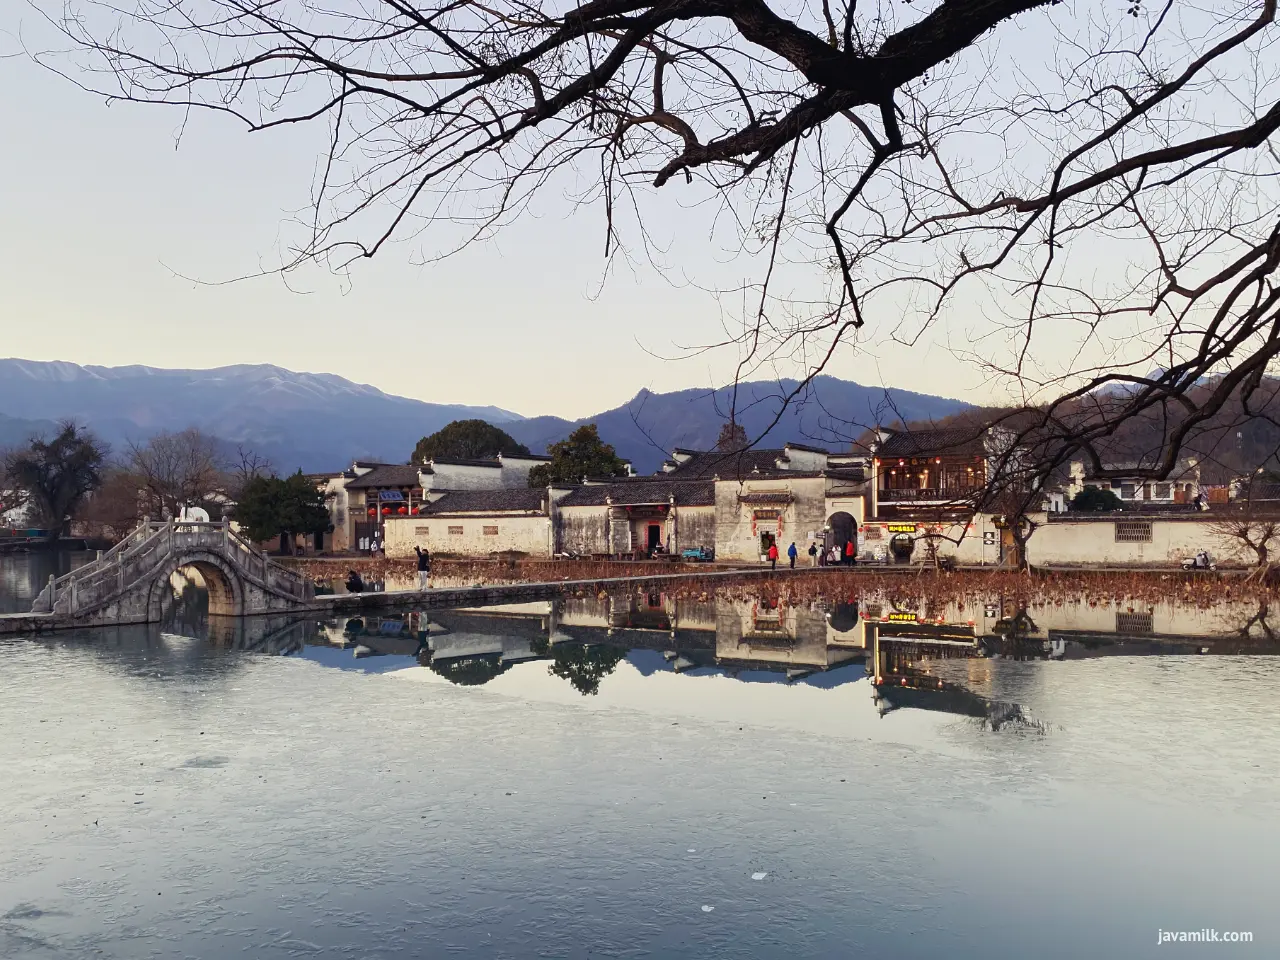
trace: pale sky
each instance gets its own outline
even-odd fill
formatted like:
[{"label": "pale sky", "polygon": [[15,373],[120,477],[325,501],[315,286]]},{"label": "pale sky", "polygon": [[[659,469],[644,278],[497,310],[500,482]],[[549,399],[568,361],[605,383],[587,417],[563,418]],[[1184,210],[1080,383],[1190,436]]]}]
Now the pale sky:
[{"label": "pale sky", "polygon": [[[321,127],[251,134],[209,113],[193,117],[175,151],[182,114],[171,108],[122,103],[111,106],[17,55],[0,60],[0,125],[0,223],[0,355],[110,365],[205,366],[266,362],[297,370],[334,373],[394,393],[431,401],[497,405],[528,415],[584,416],[623,403],[643,387],[662,391],[722,383],[734,358],[724,353],[673,364],[650,354],[673,355],[677,345],[721,339],[719,306],[711,296],[692,287],[677,288],[648,267],[604,277],[602,215],[596,210],[569,217],[566,203],[548,194],[533,217],[502,233],[497,241],[436,264],[415,267],[413,245],[396,246],[357,267],[350,290],[316,270],[309,293],[291,293],[277,277],[206,287],[182,278],[223,281],[273,261],[281,222],[307,201]],[[862,383],[896,385],[955,397],[967,388],[944,356],[857,361],[850,350],[829,372]],[[31,13],[7,4],[0,18],[0,54],[13,52],[19,24],[28,41],[49,36]],[[733,276],[704,245],[688,271]],[[681,223],[658,223],[679,235]]]},{"label": "pale sky", "polygon": [[[436,264],[415,265],[420,245],[407,240],[356,266],[350,285],[318,269],[290,277],[291,291],[278,276],[222,283],[278,261],[282,222],[306,206],[325,128],[296,126],[254,134],[210,112],[192,115],[175,150],[184,115],[174,108],[105,102],[16,54],[18,31],[33,48],[51,45],[50,30],[21,4],[6,4],[0,19],[0,122],[5,149],[0,150],[0,356],[99,364],[204,367],[235,363],[271,363],[297,370],[334,373],[394,393],[430,401],[498,405],[523,414],[582,417],[623,403],[643,387],[659,391],[724,384],[736,358],[727,350],[671,363],[680,346],[723,340],[720,305],[702,289],[670,282],[682,273],[708,285],[731,286],[746,280],[752,266],[709,237],[708,213],[687,208],[700,197],[677,178],[664,188],[648,222],[678,268],[664,276],[644,262],[604,277],[602,210],[571,211],[561,192],[544,193],[527,217],[491,241]],[[979,369],[956,360],[947,344],[978,350],[966,337],[967,317],[956,318],[913,347],[881,343],[871,350],[844,348],[826,372],[869,385],[894,386],[982,403],[988,399]],[[884,331],[896,318],[872,318]]]}]

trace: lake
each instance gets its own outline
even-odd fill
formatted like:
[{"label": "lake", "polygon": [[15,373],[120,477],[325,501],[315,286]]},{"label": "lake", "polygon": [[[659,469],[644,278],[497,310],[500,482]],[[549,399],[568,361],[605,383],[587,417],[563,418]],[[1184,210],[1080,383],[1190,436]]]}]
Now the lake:
[{"label": "lake", "polygon": [[[1079,604],[1014,610],[999,598],[918,613],[873,597],[835,606],[775,604],[763,598],[622,594],[498,608],[404,612],[338,621],[291,618],[211,622],[201,591],[186,587],[163,624],[0,642],[0,797],[6,814],[0,866],[0,957],[24,957],[675,957],[679,958],[1276,956],[1280,927],[1272,902],[1280,838],[1277,711],[1280,667],[1265,610],[1244,604],[1210,609]],[[1252,943],[1157,944],[1159,931],[1196,931],[1249,932]],[[0,568],[5,598],[48,575],[10,557]]]}]

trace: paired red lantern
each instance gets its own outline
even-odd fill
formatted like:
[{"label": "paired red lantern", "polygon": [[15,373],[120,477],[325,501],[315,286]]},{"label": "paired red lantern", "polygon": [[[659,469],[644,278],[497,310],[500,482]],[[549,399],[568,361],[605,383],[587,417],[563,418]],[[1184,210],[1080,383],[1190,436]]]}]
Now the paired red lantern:
[{"label": "paired red lantern", "polygon": [[408,514],[408,510],[406,506],[402,506],[398,508],[397,513],[402,516]]},{"label": "paired red lantern", "polygon": [[390,515],[391,511],[391,507],[382,507],[382,514],[384,517]]},{"label": "paired red lantern", "polygon": [[367,515],[371,517],[376,516],[376,508],[372,507],[368,507]]},{"label": "paired red lantern", "polygon": [[419,509],[418,507],[414,507],[411,512],[411,514],[415,516],[419,515]]}]

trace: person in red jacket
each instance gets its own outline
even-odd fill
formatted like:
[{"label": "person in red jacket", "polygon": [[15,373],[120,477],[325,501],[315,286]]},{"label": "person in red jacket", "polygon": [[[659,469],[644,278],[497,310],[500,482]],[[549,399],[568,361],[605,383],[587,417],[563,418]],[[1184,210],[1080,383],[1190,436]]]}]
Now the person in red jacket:
[{"label": "person in red jacket", "polygon": [[855,547],[852,539],[849,539],[846,545],[845,552],[845,563],[849,565],[853,565],[855,561]]},{"label": "person in red jacket", "polygon": [[776,564],[779,557],[779,552],[776,543],[771,544],[767,552],[767,556],[771,566],[771,570],[776,570]]}]

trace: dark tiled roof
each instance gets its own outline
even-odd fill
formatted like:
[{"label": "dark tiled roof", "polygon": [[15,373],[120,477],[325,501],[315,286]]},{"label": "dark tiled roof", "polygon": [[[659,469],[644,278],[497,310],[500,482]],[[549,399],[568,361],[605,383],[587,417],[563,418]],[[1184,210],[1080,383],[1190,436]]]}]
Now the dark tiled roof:
[{"label": "dark tiled roof", "polygon": [[1280,500],[1280,483],[1266,482],[1256,482],[1242,488],[1238,499],[1244,501],[1273,501]]},{"label": "dark tiled roof", "polygon": [[528,454],[501,454],[499,460],[520,460],[542,462],[551,462],[552,458],[546,455]]},{"label": "dark tiled roof", "polygon": [[[1103,461],[1102,466],[1103,471],[1114,472],[1153,470],[1159,465],[1159,459],[1140,459],[1127,461]],[[1193,471],[1195,467],[1187,460],[1178,460],[1170,474],[1170,478],[1182,476]],[[1086,476],[1092,476],[1092,470],[1086,465]]]},{"label": "dark tiled roof", "polygon": [[498,469],[502,466],[497,459],[472,459],[450,458],[437,458],[431,460],[431,464],[481,467]]},{"label": "dark tiled roof", "polygon": [[559,501],[559,506],[566,507],[604,505],[609,498],[616,505],[668,504],[674,495],[676,506],[714,506],[715,500],[714,484],[708,481],[647,480],[605,484],[592,484],[578,487]]},{"label": "dark tiled roof", "polygon": [[866,477],[866,471],[861,467],[840,467],[826,470],[825,475],[834,478],[857,482],[865,481]]},{"label": "dark tiled roof", "polygon": [[897,457],[941,454],[962,455],[982,455],[985,451],[981,435],[976,437],[973,428],[954,428],[934,430],[912,430],[893,433],[880,444],[876,454],[882,457]]},{"label": "dark tiled roof", "polygon": [[780,449],[749,449],[744,451],[727,453],[719,451],[713,451],[697,453],[664,476],[673,478],[688,479],[710,479],[717,476],[723,479],[732,479],[762,473],[782,473],[777,464],[778,460],[785,459],[785,452]]},{"label": "dark tiled roof", "polygon": [[830,451],[818,447],[800,444],[789,440],[786,444],[786,448],[812,453],[830,455]]},{"label": "dark tiled roof", "polygon": [[433,515],[467,513],[490,513],[514,511],[540,511],[546,496],[545,490],[528,488],[508,488],[495,490],[451,492],[422,508],[421,515]]},{"label": "dark tiled roof", "polygon": [[419,486],[419,467],[410,465],[381,465],[360,476],[346,484],[346,490],[390,487],[400,488]]}]

